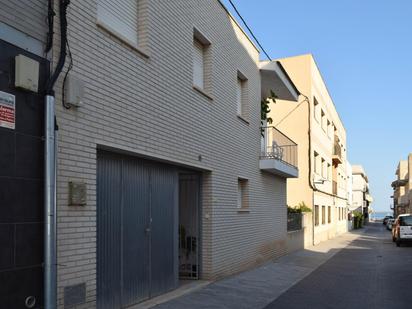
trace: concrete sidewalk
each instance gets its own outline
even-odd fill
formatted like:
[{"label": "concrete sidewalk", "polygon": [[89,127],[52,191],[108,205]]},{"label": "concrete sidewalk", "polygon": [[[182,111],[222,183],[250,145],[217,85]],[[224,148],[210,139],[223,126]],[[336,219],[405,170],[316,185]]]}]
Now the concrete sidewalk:
[{"label": "concrete sidewalk", "polygon": [[199,286],[193,282],[192,286],[185,287],[133,307],[133,309],[153,308],[160,309],[183,309],[188,308],[204,309],[214,308],[218,309],[263,308],[273,301],[286,291],[308,275],[353,241],[363,234],[363,230],[355,232],[349,232],[334,239],[322,243],[309,249],[302,250],[289,254],[274,261],[252,270],[212,283],[203,282]]}]

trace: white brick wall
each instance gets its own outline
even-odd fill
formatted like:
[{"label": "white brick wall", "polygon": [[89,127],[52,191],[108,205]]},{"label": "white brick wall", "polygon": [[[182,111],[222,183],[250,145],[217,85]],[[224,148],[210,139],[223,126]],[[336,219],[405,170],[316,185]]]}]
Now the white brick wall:
[{"label": "white brick wall", "polygon": [[[139,13],[139,47],[132,48],[96,25],[96,0],[71,1],[68,13],[68,35],[74,62],[72,73],[82,79],[86,84],[84,104],[78,109],[65,110],[61,104],[62,77],[56,84],[57,119],[59,127],[58,172],[58,305],[63,306],[63,290],[65,286],[85,282],[87,286],[87,303],[77,308],[94,308],[96,298],[96,148],[109,147],[134,153],[148,155],[203,168],[212,172],[205,172],[203,177],[202,224],[202,266],[204,278],[217,278],[241,271],[269,259],[286,253],[286,180],[259,171],[260,133],[260,77],[257,65],[259,58],[258,52],[217,0],[184,0],[164,1],[142,0]],[[210,75],[205,77],[210,85],[208,93],[212,100],[192,88],[192,51],[194,26],[211,42]],[[248,78],[249,124],[236,116],[236,86],[238,69]],[[83,207],[68,207],[68,181],[81,181],[87,183],[87,205]],[[249,179],[250,213],[239,213],[236,206],[238,176]],[[46,29],[33,27],[28,32],[40,37]],[[59,41],[56,37],[54,55],[57,62]],[[57,18],[54,32],[59,33]]]}]

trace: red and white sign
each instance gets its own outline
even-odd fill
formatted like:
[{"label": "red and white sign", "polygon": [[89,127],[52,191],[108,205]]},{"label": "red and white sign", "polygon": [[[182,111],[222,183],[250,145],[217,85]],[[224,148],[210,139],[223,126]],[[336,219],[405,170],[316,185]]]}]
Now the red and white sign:
[{"label": "red and white sign", "polygon": [[4,92],[0,91],[0,127],[3,127],[11,129],[15,129],[15,96],[11,94]]}]

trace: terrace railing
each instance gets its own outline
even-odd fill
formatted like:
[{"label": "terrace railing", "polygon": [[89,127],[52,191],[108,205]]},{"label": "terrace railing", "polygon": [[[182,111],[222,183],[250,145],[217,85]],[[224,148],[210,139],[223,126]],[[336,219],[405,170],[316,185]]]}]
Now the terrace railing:
[{"label": "terrace railing", "polygon": [[276,128],[272,127],[261,127],[262,141],[262,146],[260,158],[263,159],[271,159],[278,160],[295,167],[298,168],[298,148],[297,144]]}]

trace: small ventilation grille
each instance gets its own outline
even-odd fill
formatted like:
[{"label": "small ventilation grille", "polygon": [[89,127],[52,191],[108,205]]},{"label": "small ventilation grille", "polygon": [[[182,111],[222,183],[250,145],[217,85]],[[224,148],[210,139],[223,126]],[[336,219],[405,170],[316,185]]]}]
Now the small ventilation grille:
[{"label": "small ventilation grille", "polygon": [[86,297],[86,287],[85,283],[81,283],[83,284],[79,284],[65,287],[64,290],[64,308],[69,308],[73,306],[85,303]]}]

